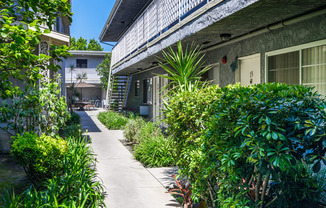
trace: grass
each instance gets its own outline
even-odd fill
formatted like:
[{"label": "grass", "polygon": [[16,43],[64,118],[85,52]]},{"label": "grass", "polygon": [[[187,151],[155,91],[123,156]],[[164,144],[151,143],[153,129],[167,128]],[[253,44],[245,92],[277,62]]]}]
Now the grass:
[{"label": "grass", "polygon": [[99,113],[98,118],[108,129],[112,130],[116,130],[123,129],[123,127],[127,124],[128,120],[128,118],[116,112],[112,111],[106,111],[108,112],[103,112]]}]

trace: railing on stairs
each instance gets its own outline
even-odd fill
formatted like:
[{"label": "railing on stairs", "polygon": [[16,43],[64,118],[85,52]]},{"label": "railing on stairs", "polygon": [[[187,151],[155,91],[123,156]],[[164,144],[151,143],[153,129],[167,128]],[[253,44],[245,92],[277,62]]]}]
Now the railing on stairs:
[{"label": "railing on stairs", "polygon": [[129,83],[130,83],[130,77],[128,76],[112,76],[110,91],[109,101],[108,106],[109,106],[109,110],[122,111],[125,106],[126,100],[127,100]]}]

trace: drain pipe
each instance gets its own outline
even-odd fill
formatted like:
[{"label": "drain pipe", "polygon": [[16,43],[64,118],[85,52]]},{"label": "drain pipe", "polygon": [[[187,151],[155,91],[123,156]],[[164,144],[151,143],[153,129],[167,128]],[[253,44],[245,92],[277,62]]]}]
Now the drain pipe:
[{"label": "drain pipe", "polygon": [[232,44],[236,42],[241,41],[254,36],[260,35],[267,32],[281,28],[287,26],[306,20],[311,18],[316,17],[321,15],[326,14],[326,8],[325,8],[318,11],[309,13],[301,16],[283,21],[266,27],[249,33],[235,38],[230,40],[229,41],[216,44],[217,45],[210,46],[202,50],[201,53],[205,53],[212,50],[223,47],[227,45]]}]

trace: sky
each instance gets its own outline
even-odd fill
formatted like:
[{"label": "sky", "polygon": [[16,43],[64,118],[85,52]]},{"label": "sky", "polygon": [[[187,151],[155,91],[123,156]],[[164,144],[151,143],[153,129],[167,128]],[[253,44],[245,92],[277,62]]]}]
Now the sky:
[{"label": "sky", "polygon": [[[74,13],[72,18],[73,20],[71,27],[70,26],[71,32],[71,37],[75,37],[77,40],[80,36],[88,40],[95,38],[99,43],[99,37],[101,32],[113,6],[116,0],[72,0],[72,12]],[[103,44],[101,44],[105,51],[111,51],[113,47]]]}]

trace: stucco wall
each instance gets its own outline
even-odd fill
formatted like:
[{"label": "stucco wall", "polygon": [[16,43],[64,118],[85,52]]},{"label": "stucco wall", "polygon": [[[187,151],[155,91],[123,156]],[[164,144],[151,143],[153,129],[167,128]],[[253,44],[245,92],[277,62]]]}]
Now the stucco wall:
[{"label": "stucco wall", "polygon": [[[322,15],[311,19],[283,27],[279,29],[267,32],[261,35],[256,36],[213,50],[207,52],[205,57],[206,61],[206,64],[219,64],[219,80],[218,82],[221,87],[235,83],[235,72],[231,70],[230,66],[237,56],[240,58],[246,56],[258,53],[261,53],[261,81],[265,83],[265,53],[271,51],[299,45],[326,39],[326,16]],[[127,107],[137,108],[139,112],[139,106],[142,105],[142,98],[143,88],[142,79],[153,77],[155,73],[162,73],[162,70],[157,69],[149,72],[139,74],[133,76],[132,84],[127,103]],[[135,96],[134,88],[135,84],[134,85],[135,80],[140,80],[140,96]],[[227,56],[228,62],[222,65],[221,60],[223,56]],[[150,105],[149,112],[149,117],[151,118],[152,109]]]},{"label": "stucco wall", "polygon": [[[301,22],[272,31],[241,41],[210,51],[206,55],[206,63],[209,64],[220,63],[220,78],[219,82],[222,87],[235,82],[235,73],[230,69],[230,65],[235,58],[236,57],[242,57],[258,53],[261,53],[261,81],[265,83],[265,53],[271,51],[299,45],[316,41],[326,39],[326,16],[320,16],[318,17]],[[223,56],[227,56],[228,60],[228,64],[222,64],[221,60]]]}]

